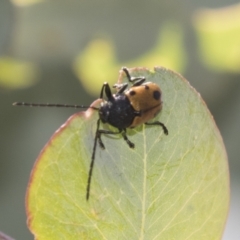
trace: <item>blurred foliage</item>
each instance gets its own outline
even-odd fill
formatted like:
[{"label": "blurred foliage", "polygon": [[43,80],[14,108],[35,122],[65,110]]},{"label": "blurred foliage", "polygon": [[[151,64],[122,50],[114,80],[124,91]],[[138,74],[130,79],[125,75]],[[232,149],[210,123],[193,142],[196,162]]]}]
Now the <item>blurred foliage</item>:
[{"label": "blurred foliage", "polygon": [[11,0],[12,3],[18,6],[25,6],[41,2],[46,1],[44,0]]},{"label": "blurred foliage", "polygon": [[211,10],[201,10],[197,12],[194,17],[194,25],[196,29],[199,42],[199,53],[201,56],[202,62],[209,68],[215,71],[240,72],[240,4],[235,5],[223,8]]},{"label": "blurred foliage", "polygon": [[0,60],[0,87],[11,89],[18,88],[22,88],[30,86],[35,83],[39,72],[37,66],[32,63],[29,62],[19,61],[15,59],[8,57],[1,57]]},{"label": "blurred foliage", "polygon": [[105,81],[112,82],[110,83],[116,82],[117,72],[119,68],[117,61],[114,54],[114,50],[113,43],[109,40],[105,39],[95,39],[89,43],[85,50],[81,51],[81,52],[74,63],[74,70],[77,75],[81,81],[86,90],[90,93],[94,95],[98,95],[102,85]]},{"label": "blurred foliage", "polygon": [[156,46],[155,46],[145,54],[141,56],[137,59],[125,64],[127,65],[134,66],[142,66],[150,68],[157,65],[164,66],[170,69],[173,69],[178,72],[184,72],[187,62],[186,49],[184,45],[183,29],[180,24],[172,22],[166,22],[160,30],[159,36],[157,40]]},{"label": "blurred foliage", "polygon": [[114,47],[114,43],[109,39],[95,39],[90,42],[85,49],[79,54],[74,63],[74,70],[77,75],[86,89],[90,94],[97,95],[104,81],[108,81],[112,86],[117,80],[117,71],[123,66],[133,67],[136,66],[142,66],[150,68],[154,66],[164,66],[179,72],[183,72],[186,64],[186,52],[183,41],[183,31],[179,24],[171,22],[166,22],[160,30],[159,37],[156,41],[156,45],[147,52],[135,59],[132,59],[126,62],[119,62],[116,56],[116,52]]}]

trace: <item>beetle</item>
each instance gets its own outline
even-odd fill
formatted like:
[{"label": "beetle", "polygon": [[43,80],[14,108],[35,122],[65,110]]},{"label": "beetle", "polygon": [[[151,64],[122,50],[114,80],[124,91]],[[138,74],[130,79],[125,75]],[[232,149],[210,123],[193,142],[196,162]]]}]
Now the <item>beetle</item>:
[{"label": "beetle", "polygon": [[[88,108],[91,108],[98,111],[99,117],[97,121],[97,124],[92,153],[90,166],[88,176],[86,191],[86,199],[88,202],[90,195],[90,190],[96,151],[97,141],[102,149],[105,149],[101,136],[104,135],[109,135],[122,134],[122,136],[130,148],[134,148],[136,146],[128,139],[127,132],[127,128],[134,128],[142,124],[149,125],[156,125],[162,127],[164,134],[168,135],[168,129],[161,121],[148,122],[152,119],[162,110],[162,102],[161,98],[162,94],[160,87],[156,84],[151,82],[145,82],[146,80],[145,76],[136,77],[132,77],[127,67],[122,67],[122,71],[125,73],[128,80],[128,83],[117,83],[112,87],[117,89],[116,93],[112,94],[111,88],[107,82],[104,83],[100,92],[100,98],[102,101],[99,108],[91,106]],[[78,105],[56,104],[39,104],[31,103],[17,102],[12,105],[19,106],[29,106],[52,107],[63,107],[86,108],[89,106]],[[115,131],[100,129],[100,122],[108,124],[116,128],[118,130]],[[129,82],[132,86],[128,87]],[[104,100],[104,93],[106,98]]]}]

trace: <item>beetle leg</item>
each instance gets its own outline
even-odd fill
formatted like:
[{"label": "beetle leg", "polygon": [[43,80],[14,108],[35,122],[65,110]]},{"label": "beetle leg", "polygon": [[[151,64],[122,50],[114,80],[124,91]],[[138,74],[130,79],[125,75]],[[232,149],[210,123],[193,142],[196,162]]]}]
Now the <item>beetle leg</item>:
[{"label": "beetle leg", "polygon": [[162,123],[160,121],[156,121],[154,122],[150,122],[152,123],[147,122],[144,124],[149,125],[156,125],[161,126],[163,130],[165,135],[168,135],[168,130],[166,126]]},{"label": "beetle leg", "polygon": [[108,100],[112,99],[113,98],[111,90],[109,84],[106,82],[105,82],[102,87],[100,95],[101,100],[103,97],[104,90],[105,90],[105,94]]},{"label": "beetle leg", "polygon": [[101,130],[98,130],[97,135],[97,137],[99,144],[102,149],[105,149],[105,147],[102,141],[101,137],[101,133],[99,131]]},{"label": "beetle leg", "polygon": [[128,83],[123,83],[121,84],[114,84],[113,87],[118,89],[117,94],[120,94],[124,92],[128,86]]},{"label": "beetle leg", "polygon": [[147,79],[144,77],[131,77],[131,76],[127,68],[126,67],[122,67],[122,69],[125,73],[128,79],[128,81],[132,83],[134,87],[135,86],[138,86],[143,84],[143,82]]},{"label": "beetle leg", "polygon": [[122,134],[123,137],[125,141],[126,141],[130,148],[134,148],[135,147],[134,143],[131,142],[128,138],[126,134],[126,129],[123,129]]},{"label": "beetle leg", "polygon": [[100,146],[102,149],[105,149],[105,147],[101,139],[101,134],[117,134],[121,133],[121,130],[120,130],[117,132],[115,132],[107,130],[99,129],[101,130],[98,130],[96,134],[97,134],[97,138]]},{"label": "beetle leg", "polygon": [[118,134],[122,132],[122,135],[125,141],[126,141],[130,148],[134,148],[135,145],[129,140],[126,134],[126,129],[119,129],[119,131],[117,132],[110,131],[101,129],[99,131],[98,129],[97,136],[98,134],[97,139],[98,137],[99,144],[101,148],[105,149],[104,145],[101,139],[101,134]]}]

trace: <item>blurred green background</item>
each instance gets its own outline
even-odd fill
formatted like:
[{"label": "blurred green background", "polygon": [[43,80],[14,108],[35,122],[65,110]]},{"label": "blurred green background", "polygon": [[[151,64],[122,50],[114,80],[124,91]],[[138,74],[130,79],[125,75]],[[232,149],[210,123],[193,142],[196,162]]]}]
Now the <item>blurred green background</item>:
[{"label": "blurred green background", "polygon": [[50,103],[88,104],[98,97],[101,84],[105,81],[115,83],[121,66],[133,67],[144,66],[151,68],[158,65],[173,69],[186,77],[202,96],[211,111],[223,137],[228,153],[231,177],[231,203],[229,217],[223,239],[240,240],[240,149],[239,145],[240,127],[240,10],[239,1],[205,0],[160,1],[154,0],[143,1],[137,0],[90,0],[86,1],[72,0],[0,0],[0,112],[0,230],[16,239],[34,239],[26,227],[25,194],[31,169],[40,151],[52,135],[75,111],[68,109],[19,108],[10,106],[15,101]]}]

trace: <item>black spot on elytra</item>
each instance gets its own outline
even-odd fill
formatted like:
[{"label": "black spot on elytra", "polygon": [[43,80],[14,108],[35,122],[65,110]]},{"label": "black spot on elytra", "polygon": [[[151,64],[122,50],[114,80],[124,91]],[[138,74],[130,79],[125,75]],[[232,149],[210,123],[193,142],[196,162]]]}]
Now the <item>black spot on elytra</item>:
[{"label": "black spot on elytra", "polygon": [[135,95],[137,93],[133,90],[131,90],[130,93],[131,96]]},{"label": "black spot on elytra", "polygon": [[149,88],[149,86],[148,85],[144,85],[145,89],[148,90]]},{"label": "black spot on elytra", "polygon": [[153,93],[153,97],[155,100],[159,100],[161,96],[161,93],[158,91],[154,91]]}]

